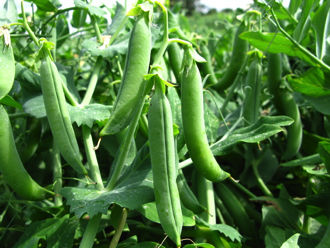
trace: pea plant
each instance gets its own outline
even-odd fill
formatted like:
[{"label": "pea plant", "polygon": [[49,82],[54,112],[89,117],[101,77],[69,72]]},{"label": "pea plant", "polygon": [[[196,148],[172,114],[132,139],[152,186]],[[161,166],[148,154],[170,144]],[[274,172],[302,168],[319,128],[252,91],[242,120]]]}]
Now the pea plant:
[{"label": "pea plant", "polygon": [[29,0],[32,9],[24,10],[24,0],[18,13],[14,0],[6,0],[0,10],[0,231],[1,247],[29,248],[34,247],[122,247],[186,247],[270,247],[330,247],[330,180],[330,46],[329,41],[330,1],[291,0],[287,8],[278,1],[255,1],[249,8],[187,15],[180,4],[171,1],[139,0],[131,7],[117,3],[111,7],[105,5],[97,6],[90,1],[75,0],[73,7],[63,8],[59,0]]}]

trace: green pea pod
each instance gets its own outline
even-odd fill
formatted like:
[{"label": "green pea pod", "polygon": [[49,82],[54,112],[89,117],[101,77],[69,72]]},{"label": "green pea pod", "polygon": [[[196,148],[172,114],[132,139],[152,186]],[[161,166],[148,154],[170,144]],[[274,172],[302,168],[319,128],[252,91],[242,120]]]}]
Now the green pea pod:
[{"label": "green pea pod", "polygon": [[184,135],[188,150],[195,167],[200,174],[211,181],[221,181],[229,177],[229,174],[221,169],[212,153],[212,152],[209,146],[205,128],[204,120],[203,97],[202,80],[197,66],[190,56],[188,52],[186,52],[187,57],[184,59],[185,63],[181,81],[182,118]]},{"label": "green pea pod", "polygon": [[224,90],[228,88],[234,81],[241,67],[244,63],[247,56],[248,45],[247,41],[239,38],[239,36],[242,32],[246,31],[246,26],[244,22],[242,22],[238,28],[235,34],[234,42],[233,47],[231,58],[229,65],[222,78],[217,84],[213,86],[219,93]]},{"label": "green pea pod", "polygon": [[296,155],[300,148],[302,141],[303,130],[299,109],[294,99],[292,94],[287,90],[281,90],[281,92],[278,96],[278,98],[281,103],[281,113],[282,113],[290,117],[294,120],[293,124],[287,127],[287,141],[285,150],[282,159],[286,160],[290,159]]},{"label": "green pea pod", "polygon": [[215,188],[217,194],[220,198],[234,220],[235,223],[238,227],[240,231],[241,232],[246,235],[250,237],[254,237],[256,233],[255,234],[256,230],[253,228],[254,226],[240,201],[237,198],[229,189],[224,183],[218,183]]},{"label": "green pea pod", "polygon": [[168,49],[168,53],[169,57],[170,66],[172,70],[177,81],[177,82],[181,79],[180,74],[182,63],[183,56],[183,52],[179,45],[175,42],[175,43],[170,44],[167,49]]},{"label": "green pea pod", "polygon": [[294,119],[294,123],[287,128],[287,142],[286,147],[284,153],[282,157],[285,161],[295,156],[299,150],[302,142],[302,137],[303,129],[301,121],[299,109],[291,93],[284,89],[280,88],[282,77],[282,60],[280,54],[268,54],[268,87],[270,92],[273,97],[273,102],[275,107],[280,114],[284,114]]},{"label": "green pea pod", "polygon": [[114,109],[109,120],[101,131],[99,136],[114,134],[124,129],[129,123],[140,98],[143,97],[144,91],[144,75],[148,74],[148,69],[150,61],[151,45],[151,34],[149,22],[143,15],[136,22],[130,36],[128,52],[126,59],[126,63],[124,71],[124,75],[122,81],[114,107]]},{"label": "green pea pod", "polygon": [[246,121],[250,124],[255,123],[259,117],[260,115],[260,100],[261,86],[262,68],[258,58],[254,59],[249,68],[249,69],[246,82],[245,92],[245,96],[243,108],[243,115]]},{"label": "green pea pod", "polygon": [[179,170],[177,178],[177,183],[180,196],[180,198],[184,206],[195,213],[195,214],[199,214],[206,210],[206,208],[200,204],[200,203],[190,188],[183,174],[182,170]]},{"label": "green pea pod", "polygon": [[217,79],[216,77],[213,69],[211,56],[209,51],[207,45],[203,44],[200,46],[201,54],[204,58],[205,58],[206,62],[201,64],[201,71],[204,75],[205,76],[209,75],[205,83],[205,86],[209,86],[216,85],[217,83]]},{"label": "green pea pod", "polygon": [[148,117],[149,127],[150,154],[152,166],[154,190],[156,205],[161,225],[171,240],[175,242],[178,247],[181,243],[180,236],[183,223],[183,219],[181,210],[180,199],[176,181],[177,173],[175,153],[175,146],[173,134],[173,129],[172,116],[169,102],[163,92],[160,83],[156,82],[156,91],[152,98]]},{"label": "green pea pod", "polygon": [[62,86],[62,80],[56,66],[49,56],[47,54],[43,60],[40,68],[41,86],[47,117],[54,140],[56,145],[60,151],[61,154],[68,164],[80,174],[87,174],[87,170],[83,165],[81,161],[78,144],[76,138],[71,122],[64,93]]},{"label": "green pea pod", "polygon": [[6,41],[8,36],[10,40],[9,33],[10,32],[4,32],[8,30],[1,27],[0,28],[0,34],[3,29],[4,34],[2,38],[0,35],[0,99],[1,99],[9,93],[12,88],[14,82],[15,72],[15,60],[14,58],[12,46],[10,44],[6,44],[5,39]]},{"label": "green pea pod", "polygon": [[196,172],[197,193],[198,199],[200,203],[204,206],[206,206],[207,211],[200,214],[199,217],[200,217],[205,221],[210,224],[216,224],[216,211],[214,191],[212,182],[208,180],[204,177],[197,173]]},{"label": "green pea pod", "polygon": [[40,186],[37,182],[35,182],[25,169],[17,151],[13,135],[12,130],[11,124],[7,113],[4,107],[0,104],[0,148],[0,170],[3,175],[4,180],[8,183],[13,190],[22,198],[28,200],[40,200],[45,199],[46,195],[46,190]]}]

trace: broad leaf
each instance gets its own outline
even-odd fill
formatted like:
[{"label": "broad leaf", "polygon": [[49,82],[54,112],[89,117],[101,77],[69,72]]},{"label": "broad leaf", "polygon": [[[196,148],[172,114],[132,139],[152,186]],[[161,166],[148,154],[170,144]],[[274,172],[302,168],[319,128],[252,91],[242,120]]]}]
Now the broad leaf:
[{"label": "broad leaf", "polygon": [[58,248],[69,248],[73,246],[74,235],[79,223],[78,219],[74,218],[70,219],[68,214],[60,218],[53,218],[47,219],[40,221],[35,222],[28,227],[13,248],[37,248],[38,246],[39,240],[43,239],[46,240],[47,247]]},{"label": "broad leaf", "polygon": [[75,213],[76,216],[80,218],[83,214],[87,213],[91,217],[99,213],[106,213],[110,205],[114,203],[129,209],[136,209],[146,203],[153,201],[154,197],[153,188],[151,168],[148,169],[138,170],[128,178],[122,182],[111,191],[99,191],[94,189],[71,187],[66,187],[62,189],[62,194],[67,200],[68,205],[70,205],[70,210]]},{"label": "broad leaf", "polygon": [[116,4],[116,11],[114,16],[112,19],[111,24],[107,29],[107,34],[112,35],[120,28],[122,24],[126,17],[126,11],[124,7],[118,2]]},{"label": "broad leaf", "polygon": [[14,0],[8,0],[2,5],[4,6],[0,6],[0,26],[4,26],[3,25],[12,23],[16,22],[18,17],[16,5]]},{"label": "broad leaf", "polygon": [[91,128],[92,127],[94,122],[97,121],[103,121],[109,118],[110,116],[110,111],[111,107],[105,105],[99,104],[91,104],[81,107],[73,107],[72,105],[68,105],[71,121],[73,123],[75,122],[78,126],[85,125],[86,125]]},{"label": "broad leaf", "polygon": [[297,233],[295,234],[288,239],[287,241],[282,244],[281,248],[300,248],[300,245],[299,247],[298,242],[300,235],[301,234]]},{"label": "broad leaf", "polygon": [[105,58],[111,58],[119,54],[125,55],[127,52],[128,43],[129,39],[129,34],[127,33],[118,39],[113,43],[109,46],[100,46],[98,42],[95,40],[86,39],[83,43],[82,45],[84,49],[88,51],[91,55],[96,56],[101,56]]},{"label": "broad leaf", "polygon": [[26,1],[33,2],[40,10],[45,11],[53,12],[57,10],[61,5],[62,4],[58,1],[60,0],[28,0]]},{"label": "broad leaf", "polygon": [[251,31],[249,32],[245,32],[240,35],[240,38],[247,40],[251,45],[265,52],[276,53],[283,53],[292,56],[297,57],[313,66],[317,67],[318,65],[314,62],[306,55],[294,44],[281,33],[269,33],[263,32],[265,33]]},{"label": "broad leaf", "polygon": [[211,229],[209,230],[217,231],[221,233],[226,236],[234,242],[236,241],[241,242],[242,238],[242,235],[234,228],[228,225],[224,224],[210,224],[206,222],[200,218],[196,216],[196,221],[197,221],[204,226],[208,227]]},{"label": "broad leaf", "polygon": [[90,13],[91,14],[100,17],[104,16],[106,13],[106,11],[105,11],[101,8],[94,6],[91,5],[86,3],[81,0],[74,0],[74,3],[76,7],[80,7],[79,8],[88,10]]},{"label": "broad leaf", "polygon": [[[144,216],[148,219],[154,222],[159,223],[160,223],[159,216],[157,211],[156,204],[155,202],[150,202],[145,204],[143,204],[140,208],[136,209]],[[183,226],[193,226],[197,223],[195,223],[194,215],[192,212],[181,205],[183,217]]]},{"label": "broad leaf", "polygon": [[257,122],[252,125],[246,127],[240,128],[231,133],[226,139],[218,141],[211,146],[212,151],[214,155],[223,155],[227,153],[230,148],[237,144],[242,142],[249,143],[257,143],[270,137],[282,131],[281,126],[286,126],[292,124],[293,120],[286,116],[261,116]]},{"label": "broad leaf", "polygon": [[286,238],[286,231],[282,228],[277,227],[275,226],[267,225],[265,229],[266,233],[265,238],[265,246],[268,248],[277,248],[279,247],[285,242]]},{"label": "broad leaf", "polygon": [[323,58],[327,53],[327,39],[329,35],[330,29],[330,11],[329,13],[330,5],[330,0],[325,0],[322,5],[316,12],[312,18],[312,27],[314,28],[316,35],[316,53],[318,58],[322,60]]},{"label": "broad leaf", "polygon": [[293,76],[289,75],[287,79],[294,91],[296,91],[308,96],[315,97],[326,96],[330,96],[330,87],[326,82],[324,74],[320,69],[316,68],[312,68],[304,73],[302,76],[298,77]]}]

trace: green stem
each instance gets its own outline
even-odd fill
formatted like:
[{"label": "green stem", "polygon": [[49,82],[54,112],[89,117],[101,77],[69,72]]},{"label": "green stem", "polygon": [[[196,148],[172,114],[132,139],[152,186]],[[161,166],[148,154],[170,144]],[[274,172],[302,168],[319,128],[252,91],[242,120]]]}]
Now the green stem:
[{"label": "green stem", "polygon": [[62,188],[62,169],[60,153],[58,149],[54,143],[53,148],[53,166],[54,187],[54,191],[55,195],[54,199],[55,203],[55,206],[62,206],[62,197],[60,193],[60,192]]},{"label": "green stem", "polygon": [[102,38],[100,30],[98,25],[95,19],[96,19],[94,15],[92,15],[88,10],[88,13],[92,21],[92,24],[96,33],[97,39],[99,43],[102,43]]},{"label": "green stem", "polygon": [[231,177],[229,177],[230,182],[234,185],[240,190],[248,196],[253,199],[254,198],[258,197],[250,191],[241,184]]},{"label": "green stem", "polygon": [[182,169],[192,164],[193,164],[192,159],[190,158],[187,159],[179,163],[179,167],[177,168]]},{"label": "green stem", "polygon": [[176,38],[172,38],[168,40],[168,44],[174,43],[178,43],[189,47],[192,47],[192,44],[188,41]]},{"label": "green stem", "polygon": [[272,197],[273,195],[264,182],[260,175],[257,166],[258,168],[258,162],[256,161],[252,161],[252,167],[255,177],[256,175],[257,182],[260,188],[266,196],[270,196]]},{"label": "green stem", "polygon": [[66,12],[77,9],[81,9],[77,7],[71,7],[67,8],[58,10],[49,18],[44,22],[42,26],[39,30],[39,31],[43,29],[47,24],[59,15]]},{"label": "green stem", "polygon": [[135,131],[137,126],[143,109],[145,98],[146,97],[141,97],[141,98],[135,110],[135,112],[132,120],[130,125],[129,125],[123,140],[121,144],[119,150],[118,159],[115,165],[114,171],[109,180],[106,187],[107,190],[110,191],[114,188],[117,182],[124,165],[125,160],[129,152],[129,148],[134,136]]},{"label": "green stem", "polygon": [[99,77],[100,69],[101,71],[102,62],[103,60],[101,56],[98,56],[93,69],[92,74],[90,79],[89,84],[81,104],[82,105],[84,106],[89,104],[91,100],[96,87],[97,82]]},{"label": "green stem", "polygon": [[34,42],[38,47],[40,46],[39,42],[37,38],[33,32],[30,28],[27,21],[26,15],[24,9],[24,0],[21,0],[21,6],[23,21],[23,25],[26,30]]},{"label": "green stem", "polygon": [[102,214],[97,214],[90,219],[88,223],[79,246],[79,248],[92,248],[94,241],[94,239],[98,230],[98,229],[101,219]]},{"label": "green stem", "polygon": [[78,105],[79,107],[79,104],[75,98],[71,93],[67,87],[64,83],[65,82],[62,82],[62,86],[66,97],[71,104],[72,105],[77,107]]},{"label": "green stem", "polygon": [[322,163],[322,160],[319,154],[314,154],[312,155],[311,155],[304,157],[293,160],[283,163],[280,164],[280,166],[287,167],[293,167],[300,166],[308,164],[317,164]]},{"label": "green stem", "polygon": [[126,208],[123,208],[122,211],[120,222],[111,241],[109,248],[116,248],[120,239],[123,229],[124,229],[127,217],[127,212],[128,212]]},{"label": "green stem", "polygon": [[276,25],[280,32],[287,38],[303,53],[322,68],[328,72],[330,72],[330,67],[317,57],[302,46],[285,31],[281,26],[272,8],[270,8],[271,13],[274,19]]},{"label": "green stem", "polygon": [[83,138],[84,145],[87,157],[87,162],[88,160],[90,174],[93,181],[96,182],[96,188],[99,190],[103,190],[104,188],[103,182],[101,176],[97,159],[96,154],[94,149],[94,145],[91,133],[91,129],[88,127],[84,125],[82,128]]},{"label": "green stem", "polygon": [[168,14],[167,10],[159,1],[155,1],[155,3],[161,7],[164,17],[163,21],[164,25],[164,30],[163,39],[160,47],[155,56],[155,60],[153,61],[153,65],[158,65],[163,56],[164,53],[168,45]]},{"label": "green stem", "polygon": [[129,19],[127,15],[122,21],[115,32],[111,37],[109,41],[109,45],[111,45],[114,41],[115,39],[123,28],[128,19]]},{"label": "green stem", "polygon": [[[82,32],[89,31],[95,28],[93,27],[86,27],[84,28],[80,28],[78,31],[64,35],[58,38],[57,41],[59,41],[73,36]],[[99,27],[105,27],[108,25],[104,24],[100,24],[102,25],[99,25]]]}]

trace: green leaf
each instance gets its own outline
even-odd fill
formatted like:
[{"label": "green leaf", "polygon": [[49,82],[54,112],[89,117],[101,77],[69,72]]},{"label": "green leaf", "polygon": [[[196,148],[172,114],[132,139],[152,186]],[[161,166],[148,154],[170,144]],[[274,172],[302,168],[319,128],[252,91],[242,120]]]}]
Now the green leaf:
[{"label": "green leaf", "polygon": [[33,223],[28,227],[26,229],[23,234],[13,248],[37,248],[40,239],[45,239],[47,243],[47,247],[58,248],[69,248],[73,246],[74,235],[79,223],[79,220],[75,218],[69,218],[69,215],[66,215],[60,218],[53,218],[45,219],[41,221],[37,221]]},{"label": "green leaf", "polygon": [[76,28],[79,28],[84,26],[86,22],[87,15],[87,11],[84,9],[75,9],[73,12],[72,16],[71,25]]},{"label": "green leaf", "polygon": [[231,133],[226,139],[220,140],[212,145],[211,147],[213,154],[218,156],[226,154],[230,148],[237,144],[242,142],[249,143],[257,143],[270,137],[282,131],[281,126],[286,126],[292,124],[293,120],[286,116],[261,116],[256,123],[246,127],[240,128]]},{"label": "green leaf", "polygon": [[299,244],[298,246],[299,236],[300,238],[300,233],[297,233],[292,236],[286,241],[282,244],[281,248],[300,248]]},{"label": "green leaf", "polygon": [[88,51],[91,55],[96,56],[101,56],[105,58],[111,58],[119,54],[125,55],[127,52],[129,37],[129,32],[118,39],[113,43],[109,46],[100,46],[98,42],[95,40],[87,39],[83,41],[82,46],[84,49]]},{"label": "green leaf", "polygon": [[100,17],[104,17],[102,16],[106,15],[106,11],[99,7],[93,6],[84,2],[81,0],[74,0],[74,2],[75,6],[80,8],[85,9],[89,11],[91,15],[94,15]]},{"label": "green leaf", "polygon": [[109,118],[110,116],[110,111],[111,107],[105,105],[99,104],[91,104],[81,107],[74,107],[70,105],[68,105],[71,121],[72,123],[76,122],[77,126],[86,125],[91,128],[92,127],[94,122],[97,121],[103,121]]},{"label": "green leaf", "polygon": [[298,77],[292,75],[288,75],[287,78],[288,81],[293,90],[301,93],[305,95],[313,97],[328,96],[330,95],[330,86],[326,83],[324,74],[320,69],[316,68],[312,68],[304,73],[302,76]]},{"label": "green leaf", "polygon": [[292,203],[290,197],[289,199],[283,198],[285,197],[279,198],[268,197],[258,197],[253,199],[253,200],[266,202],[267,204],[262,207],[262,218],[263,218],[262,222],[265,227],[269,225],[276,226],[280,227],[284,229],[293,230],[291,232],[300,231],[302,226],[301,217],[303,213]]},{"label": "green leaf", "polygon": [[295,29],[292,37],[300,43],[303,38],[305,38],[308,31],[310,25],[310,21],[309,16],[316,4],[318,4],[319,0],[318,1],[312,0],[304,0],[303,4],[302,5],[302,12],[299,18],[299,20],[298,24]]},{"label": "green leaf", "polygon": [[[111,107],[105,105],[99,104],[91,104],[81,107],[75,107],[69,104],[67,104],[70,116],[71,122],[73,123],[75,122],[78,126],[85,125],[91,128],[95,121],[104,121],[110,117],[110,111]],[[44,104],[43,95],[38,95],[33,97],[28,100],[23,104],[23,108],[25,112],[37,118],[41,118],[46,117],[46,112]]]},{"label": "green leaf", "polygon": [[39,9],[43,11],[53,12],[57,10],[61,5],[62,4],[58,1],[60,0],[27,0],[25,1],[32,2],[39,8],[37,9]]},{"label": "green leaf", "polygon": [[275,226],[267,225],[265,228],[266,232],[265,239],[265,246],[268,248],[277,248],[279,247],[285,242],[286,238],[286,231],[282,228],[277,227]]},{"label": "green leaf", "polygon": [[239,37],[246,40],[253,46],[265,52],[276,53],[283,53],[292,56],[297,57],[311,65],[316,67],[319,65],[314,62],[306,55],[294,44],[281,33],[268,33],[264,32],[264,33],[252,31],[247,32],[243,32]]},{"label": "green leaf", "polygon": [[228,225],[224,224],[210,224],[206,222],[202,219],[196,216],[196,221],[204,226],[208,227],[213,231],[217,231],[224,235],[230,239],[234,242],[236,241],[241,242],[243,237],[242,236],[236,229]]},{"label": "green leaf", "polygon": [[116,11],[114,17],[112,18],[110,26],[107,29],[107,34],[112,35],[113,35],[122,24],[124,20],[126,17],[126,11],[124,7],[118,2],[116,2]]},{"label": "green leaf", "polygon": [[11,97],[12,96],[7,95],[1,99],[0,100],[0,104],[8,105],[9,106],[19,109],[23,109],[21,104]]},{"label": "green leaf", "polygon": [[312,18],[312,26],[315,31],[316,35],[316,54],[318,58],[322,60],[323,58],[327,53],[327,37],[329,36],[330,28],[330,11],[329,13],[330,5],[330,1],[328,0],[327,0],[323,2],[323,3],[316,12]]},{"label": "green leaf", "polygon": [[[138,211],[144,216],[148,219],[154,222],[159,223],[161,223],[160,222],[155,202],[151,202],[144,204],[139,208],[136,210]],[[183,217],[183,226],[195,226],[196,222],[195,224],[194,214],[191,211],[187,209],[183,206],[181,205]]]},{"label": "green leaf", "polygon": [[24,103],[23,106],[24,111],[32,116],[36,117],[37,118],[41,118],[46,117],[46,110],[44,104],[43,96],[42,95],[38,95],[31,98]]},{"label": "green leaf", "polygon": [[92,217],[99,213],[103,213],[106,214],[108,209],[111,204],[115,203],[121,206],[132,210],[138,208],[144,204],[154,200],[154,196],[152,178],[151,168],[138,170],[125,180],[124,180],[112,190],[110,192],[106,191],[99,191],[94,189],[71,187],[64,187],[61,192],[63,196],[67,199],[67,203],[70,207],[71,212],[74,212],[76,216],[80,218],[85,213]]},{"label": "green leaf", "polygon": [[321,158],[325,164],[328,172],[330,175],[330,142],[326,141],[322,141],[318,143],[318,153],[320,154]]},{"label": "green leaf", "polygon": [[4,26],[3,25],[12,23],[17,22],[18,16],[16,5],[14,0],[7,0],[0,9],[0,26]]}]

